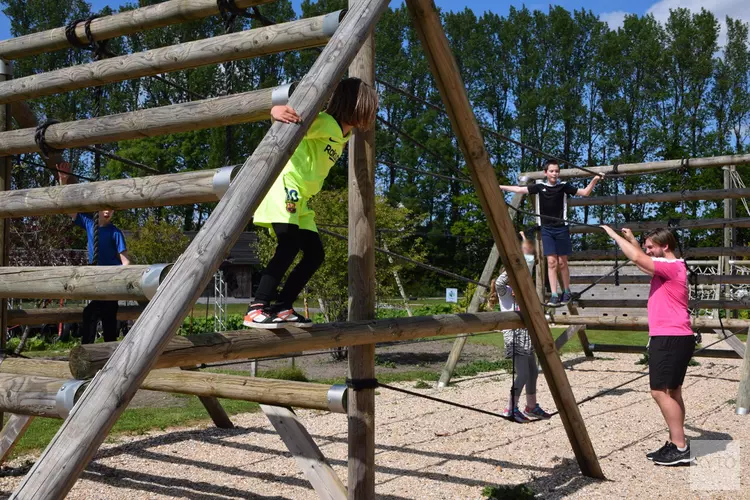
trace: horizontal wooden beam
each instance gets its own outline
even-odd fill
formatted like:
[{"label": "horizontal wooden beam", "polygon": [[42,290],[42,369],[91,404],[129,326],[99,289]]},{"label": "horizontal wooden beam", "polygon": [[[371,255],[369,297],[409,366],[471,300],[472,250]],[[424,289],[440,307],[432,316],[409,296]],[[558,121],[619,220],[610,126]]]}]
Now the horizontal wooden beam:
[{"label": "horizontal wooden beam", "polygon": [[124,300],[144,300],[153,297],[159,284],[165,279],[171,266],[164,264],[154,265],[100,266],[0,267],[0,298],[71,299]]},{"label": "horizontal wooden beam", "polygon": [[[625,316],[621,315],[607,316],[596,316],[554,315],[553,322],[559,326],[570,326],[581,325],[592,329],[615,330],[626,330],[648,331],[648,318],[644,316]],[[693,329],[701,329],[708,328],[713,329],[722,327],[718,319],[696,317],[691,319]],[[734,319],[723,319],[722,321],[724,328],[732,330],[740,328],[746,328],[750,327],[750,320]]]},{"label": "horizontal wooden beam", "polygon": [[[179,367],[234,359],[266,357],[310,350],[416,339],[418,338],[509,329],[522,327],[523,323],[517,313],[489,312],[485,313],[429,316],[315,325],[308,329],[297,329],[267,330],[257,329],[223,333],[173,337],[156,362],[155,368]],[[69,357],[70,371],[77,378],[90,378],[100,369],[120,343],[112,342],[79,346],[71,350]]]},{"label": "horizontal wooden beam", "polygon": [[[173,0],[94,19],[90,24],[90,30],[94,38],[98,41],[207,17],[218,14],[219,11],[216,0]],[[0,41],[0,59],[15,59],[71,47],[66,35],[66,28],[62,27],[41,32],[33,33],[16,38]],[[270,3],[272,0],[234,0],[237,7],[244,8]],[[85,26],[82,21],[76,26],[75,35],[79,42],[85,44],[89,42],[85,32]]]},{"label": "horizontal wooden beam", "polygon": [[33,99],[47,95],[164,73],[224,62],[278,53],[283,51],[321,46],[326,44],[337,27],[344,11],[339,11],[330,14],[219,36],[107,59],[32,75],[0,83],[0,104],[16,101]]},{"label": "horizontal wooden beam", "polygon": [[[633,353],[638,354],[647,352],[647,346],[641,346],[619,345],[613,344],[590,344],[591,350],[595,352],[624,353]],[[696,351],[695,357],[723,358],[724,359],[738,359],[739,357],[733,350],[713,349],[707,349],[699,352]]]},{"label": "horizontal wooden beam", "polygon": [[[34,375],[20,375],[4,373],[0,373],[0,385],[3,389],[0,393],[0,411],[21,415],[55,418],[60,418],[60,410],[57,403],[57,397],[60,390],[70,380]],[[1,370],[5,363],[0,366]]]},{"label": "horizontal wooden beam", "polygon": [[[714,168],[732,165],[744,165],[750,163],[750,154],[731,155],[712,157],[692,158],[684,160],[668,160],[638,163],[618,164],[617,171],[621,174],[655,174],[670,169],[678,169],[684,166],[688,168]],[[565,168],[560,171],[560,179],[566,179],[580,177],[593,177],[592,173],[573,168]],[[544,179],[544,171],[523,173],[519,181]],[[589,171],[608,174],[613,172],[613,165],[586,167]]]},{"label": "horizontal wooden beam", "polygon": [[[83,321],[83,307],[63,307],[59,308],[15,309],[8,310],[8,326],[25,325],[33,325],[63,323],[75,323]],[[119,306],[117,314],[117,320],[136,320],[146,306]]]},{"label": "horizontal wooden beam", "polygon": [[218,201],[229,186],[234,167],[225,167],[221,169],[216,169],[85,183],[6,191],[0,192],[0,217],[23,217],[65,213],[90,212],[103,209],[128,209],[188,204]]},{"label": "horizontal wooden beam", "polygon": [[[728,256],[745,257],[750,256],[750,247],[746,246],[737,246],[733,247],[692,247],[685,250],[684,252],[687,258]],[[613,250],[583,250],[572,253],[570,259],[576,261],[599,260],[610,260],[614,258],[614,254]],[[619,257],[624,259],[624,253],[618,252]]]},{"label": "horizontal wooden beam", "polygon": [[[72,122],[53,124],[46,131],[45,138],[48,146],[59,149],[169,134],[222,126],[233,125],[269,119],[274,96],[288,90],[286,86],[259,90],[210,99],[189,102]],[[27,128],[0,133],[0,156],[40,151],[35,139],[36,128]]]},{"label": "horizontal wooden beam", "polygon": [[[750,275],[696,275],[697,284],[710,285],[733,285],[750,284]],[[615,284],[615,276],[609,276],[602,279],[602,275],[571,275],[571,284],[589,284],[601,279],[600,284]],[[619,277],[619,284],[650,284],[652,277],[644,274],[634,275],[621,275]]]},{"label": "horizontal wooden beam", "polygon": [[[742,218],[740,219],[680,219],[673,221],[673,225],[670,225],[670,221],[634,221],[621,223],[619,227],[631,229],[634,232],[641,232],[650,231],[656,229],[669,227],[689,229],[694,229],[733,228],[745,228],[750,227],[750,218]],[[570,230],[571,233],[585,234],[604,231],[600,228],[591,226],[571,225]]]},{"label": "horizontal wooden beam", "polygon": [[[249,401],[264,404],[278,405],[345,413],[346,403],[341,398],[346,391],[335,385],[313,383],[181,370],[154,370],[147,376],[140,389],[171,393]],[[13,377],[19,377],[18,381],[23,382],[22,378],[33,379],[41,379],[56,392],[60,385],[72,377],[67,362],[50,360],[10,358],[0,364],[0,386],[6,387],[2,382]],[[14,413],[42,416],[51,416],[15,410]],[[20,385],[19,390],[24,391],[28,385]],[[56,387],[50,380],[60,381]],[[0,395],[0,409],[4,409]]]},{"label": "horizontal wooden beam", "polygon": [[[575,302],[581,308],[647,308],[647,299],[581,299]],[[750,308],[750,304],[744,301],[726,300],[694,300],[689,302],[689,308],[708,309],[728,309],[737,310]]]},{"label": "horizontal wooden beam", "polygon": [[640,203],[652,203],[709,200],[713,200],[736,199],[750,197],[750,188],[738,188],[734,189],[698,190],[693,191],[658,193],[649,193],[626,195],[611,196],[591,197],[575,197],[568,200],[568,206],[589,206],[612,205],[617,203],[622,205]]}]

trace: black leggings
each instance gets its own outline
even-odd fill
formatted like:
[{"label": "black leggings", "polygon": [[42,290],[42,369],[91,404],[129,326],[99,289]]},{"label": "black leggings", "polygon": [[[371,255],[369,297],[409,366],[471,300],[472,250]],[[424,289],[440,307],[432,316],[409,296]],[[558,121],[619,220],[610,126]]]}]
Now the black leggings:
[{"label": "black leggings", "polygon": [[96,336],[96,331],[99,319],[102,321],[103,337],[105,342],[112,342],[117,340],[118,334],[117,323],[118,301],[110,301],[92,300],[84,309],[83,314],[82,337],[81,344],[88,344],[94,343]]},{"label": "black leggings", "polygon": [[[273,223],[273,228],[278,240],[278,245],[272,258],[263,272],[255,298],[255,302],[269,304],[275,297],[279,310],[290,309],[296,299],[313,275],[323,263],[325,255],[322,243],[317,232],[301,229],[296,225],[281,223]],[[290,274],[277,298],[276,294],[279,283],[301,249],[303,257]]]}]

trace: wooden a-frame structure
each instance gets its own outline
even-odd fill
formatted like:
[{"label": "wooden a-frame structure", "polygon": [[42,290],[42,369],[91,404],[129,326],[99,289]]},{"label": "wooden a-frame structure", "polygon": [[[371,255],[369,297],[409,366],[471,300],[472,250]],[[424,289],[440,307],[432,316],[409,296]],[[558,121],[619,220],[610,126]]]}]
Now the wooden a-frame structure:
[{"label": "wooden a-frame structure", "polygon": [[[385,0],[356,0],[318,59],[288,100],[304,120],[299,126],[275,123],[239,172],[207,222],[171,270],[125,340],[85,390],[61,428],[12,496],[18,499],[60,499],[68,493],[153,366],[222,259],[249,220],[345,70],[374,84],[374,53],[371,34],[378,19],[389,3]],[[604,477],[572,392],[515,235],[515,231],[456,64],[432,0],[407,0],[407,4],[470,172],[502,261],[507,269],[520,306],[523,324],[528,328],[564,426],[583,475],[596,478]],[[374,135],[356,133],[350,156],[349,274],[350,284],[350,321],[374,318]],[[374,499],[374,389],[349,390],[349,475],[347,492],[338,480],[324,473],[318,493],[328,498]],[[123,123],[102,118],[86,130],[66,123],[50,127],[48,139],[54,147],[66,147],[111,137],[100,125]],[[297,458],[314,461],[314,470],[321,460],[300,425],[289,412],[270,412],[276,429],[288,429],[285,441]],[[29,35],[4,52],[0,42],[0,56],[11,58],[62,48],[58,29],[43,36]],[[374,343],[350,349],[350,379],[374,379]],[[112,37],[167,23],[138,26],[136,17],[130,17],[119,26],[106,17],[91,22],[93,36]],[[218,111],[230,115],[240,102],[259,119],[270,102],[259,90],[241,100],[230,95]],[[0,154],[8,155],[30,147],[27,130],[0,133]],[[195,18],[216,13],[215,2],[204,0],[180,0],[181,9],[195,8]],[[167,3],[149,7],[151,14],[170,17],[173,23],[185,18],[185,13],[169,13]],[[68,143],[62,131],[72,128],[83,131],[74,142]],[[240,117],[214,117],[213,125],[237,123]],[[181,124],[172,124],[160,129],[150,129],[149,134],[180,130]],[[191,108],[202,115],[211,111],[197,105],[180,109],[188,116]],[[239,7],[261,4],[262,0],[235,0]],[[200,60],[170,65],[172,70],[197,65]],[[77,85],[99,85],[97,78],[83,79]],[[133,138],[134,130],[120,130],[118,134]],[[9,103],[13,98],[4,98],[0,88],[0,102]],[[82,27],[75,34],[85,41]],[[234,58],[228,50],[223,60]]]}]

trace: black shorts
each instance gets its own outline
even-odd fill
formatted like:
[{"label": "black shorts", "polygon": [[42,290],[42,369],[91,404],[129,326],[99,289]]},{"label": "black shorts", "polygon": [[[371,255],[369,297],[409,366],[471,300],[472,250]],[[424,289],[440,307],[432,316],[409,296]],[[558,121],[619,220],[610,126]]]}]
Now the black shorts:
[{"label": "black shorts", "polygon": [[680,336],[651,336],[648,348],[650,388],[654,390],[676,389],[683,384],[687,368],[695,348],[695,335],[682,335]]}]

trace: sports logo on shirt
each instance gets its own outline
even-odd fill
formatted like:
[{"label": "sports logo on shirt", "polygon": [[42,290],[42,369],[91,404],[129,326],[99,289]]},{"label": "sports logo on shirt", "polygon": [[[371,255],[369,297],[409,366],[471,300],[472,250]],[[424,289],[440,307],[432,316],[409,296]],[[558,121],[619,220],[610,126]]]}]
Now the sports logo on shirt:
[{"label": "sports logo on shirt", "polygon": [[296,203],[299,202],[299,194],[297,190],[293,189],[289,189],[285,187],[286,199],[286,211],[293,214],[296,213]]},{"label": "sports logo on shirt", "polygon": [[329,158],[330,161],[334,163],[339,159],[340,155],[330,144],[327,144],[325,148],[324,147],[324,152],[328,154]]}]

